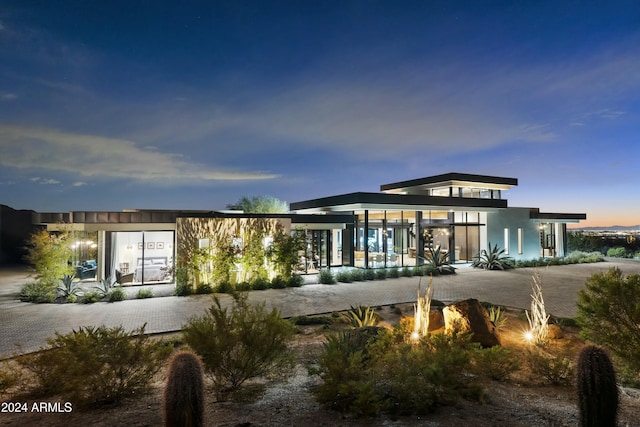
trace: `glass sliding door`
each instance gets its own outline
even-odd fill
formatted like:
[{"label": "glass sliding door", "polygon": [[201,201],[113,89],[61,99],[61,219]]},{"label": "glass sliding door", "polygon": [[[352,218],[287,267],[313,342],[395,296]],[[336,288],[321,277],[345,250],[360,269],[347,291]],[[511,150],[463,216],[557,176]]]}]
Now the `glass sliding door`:
[{"label": "glass sliding door", "polygon": [[119,284],[134,284],[169,283],[173,281],[174,251],[174,231],[138,231],[136,232],[111,232],[111,273]]}]

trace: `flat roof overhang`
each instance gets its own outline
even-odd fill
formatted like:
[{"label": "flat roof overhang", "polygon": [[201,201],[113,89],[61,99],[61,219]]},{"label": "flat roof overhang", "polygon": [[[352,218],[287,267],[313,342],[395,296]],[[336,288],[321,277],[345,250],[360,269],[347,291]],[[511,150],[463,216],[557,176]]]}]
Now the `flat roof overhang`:
[{"label": "flat roof overhang", "polygon": [[358,192],[341,195],[303,201],[290,204],[290,210],[303,214],[356,211],[367,210],[455,210],[484,210],[488,211],[507,207],[507,201],[500,199],[488,199],[416,195]]},{"label": "flat roof overhang", "polygon": [[576,223],[587,218],[586,213],[552,213],[540,212],[536,209],[532,209],[530,217],[534,222],[539,222],[543,223],[548,222]]},{"label": "flat roof overhang", "polygon": [[459,173],[447,173],[433,176],[381,185],[379,190],[390,192],[401,192],[413,188],[423,186],[431,187],[437,184],[448,186],[460,186],[464,187],[487,186],[498,189],[508,189],[512,186],[518,186],[518,180],[514,178]]}]

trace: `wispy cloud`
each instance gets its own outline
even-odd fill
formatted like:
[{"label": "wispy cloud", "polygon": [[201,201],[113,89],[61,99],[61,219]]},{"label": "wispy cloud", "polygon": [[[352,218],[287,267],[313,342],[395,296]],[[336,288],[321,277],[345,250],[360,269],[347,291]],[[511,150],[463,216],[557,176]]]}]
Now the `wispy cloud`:
[{"label": "wispy cloud", "polygon": [[9,101],[17,99],[18,97],[16,94],[12,93],[4,92],[0,92],[0,97],[2,100]]},{"label": "wispy cloud", "polygon": [[141,149],[132,141],[89,135],[75,134],[52,129],[33,128],[5,125],[0,125],[0,162],[1,166],[27,169],[57,171],[88,177],[125,179],[164,182],[171,181],[178,182],[204,180],[204,181],[257,180],[271,179],[278,176],[267,172],[243,172],[210,167],[186,160],[179,155]]}]

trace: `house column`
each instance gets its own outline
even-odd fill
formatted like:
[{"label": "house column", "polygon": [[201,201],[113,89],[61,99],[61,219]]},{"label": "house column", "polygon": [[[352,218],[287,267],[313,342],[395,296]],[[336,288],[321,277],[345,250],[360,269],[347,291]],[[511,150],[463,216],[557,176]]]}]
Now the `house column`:
[{"label": "house column", "polygon": [[416,265],[424,265],[424,240],[421,223],[422,221],[422,211],[415,211],[415,221],[416,231],[415,235],[416,245]]},{"label": "house column", "polygon": [[369,214],[368,210],[364,210],[364,233],[363,237],[364,255],[364,260],[365,268],[368,269],[369,267],[368,261],[369,259],[368,240],[369,222]]}]

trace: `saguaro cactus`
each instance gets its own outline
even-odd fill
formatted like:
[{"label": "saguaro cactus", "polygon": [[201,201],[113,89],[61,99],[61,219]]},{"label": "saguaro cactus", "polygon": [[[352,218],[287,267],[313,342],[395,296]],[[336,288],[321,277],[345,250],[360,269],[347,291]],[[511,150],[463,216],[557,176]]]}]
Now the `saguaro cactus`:
[{"label": "saguaro cactus", "polygon": [[615,427],[618,403],[618,393],[614,368],[606,352],[598,347],[591,345],[584,348],[580,353],[578,361],[578,396],[580,411],[580,421],[582,427]]},{"label": "saguaro cactus", "polygon": [[190,352],[185,351],[176,353],[169,364],[168,376],[163,398],[163,413],[165,426],[180,427],[203,426],[204,410],[204,394],[203,367],[198,357]]}]

